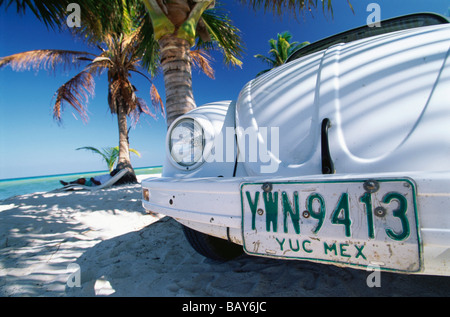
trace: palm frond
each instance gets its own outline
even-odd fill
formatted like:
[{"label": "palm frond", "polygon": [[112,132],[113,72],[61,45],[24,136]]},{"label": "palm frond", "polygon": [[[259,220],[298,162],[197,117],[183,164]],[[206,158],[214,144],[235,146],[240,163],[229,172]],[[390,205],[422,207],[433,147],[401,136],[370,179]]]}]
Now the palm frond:
[{"label": "palm frond", "polygon": [[111,58],[99,56],[93,59],[90,59],[91,63],[89,63],[86,67],[85,65],[84,71],[88,72],[92,75],[97,76],[101,75],[103,72],[113,66],[112,63]]},{"label": "palm frond", "polygon": [[135,154],[140,157],[141,157],[141,155],[137,150],[130,148],[129,147],[129,152],[131,152]]},{"label": "palm frond", "polygon": [[84,61],[90,56],[95,56],[95,55],[87,52],[83,52],[66,50],[33,50],[31,51],[23,52],[4,57],[0,59],[0,68],[10,65],[13,70],[18,71],[34,69],[35,70],[44,69],[54,71],[57,65],[61,65],[64,70],[68,70],[72,67],[78,67],[82,61]]},{"label": "palm frond", "polygon": [[149,115],[154,118],[156,117],[150,110],[147,105],[145,101],[141,98],[137,97],[135,103],[135,107],[129,114],[129,116],[131,120],[131,126],[134,127],[139,122],[140,116],[143,113]]},{"label": "palm frond", "polygon": [[[288,57],[289,56],[294,52],[299,49],[310,44],[310,42],[306,41],[304,42],[300,43],[296,42],[290,44],[292,45],[289,47]],[[296,43],[295,45],[293,44]]]},{"label": "palm frond", "polygon": [[153,106],[157,109],[159,108],[163,116],[165,116],[165,111],[163,102],[161,97],[155,85],[153,84],[152,83],[150,93]]},{"label": "palm frond", "polygon": [[105,159],[107,159],[107,157],[105,153],[94,147],[88,146],[83,146],[85,147],[76,148],[76,150],[87,150],[95,153],[100,155],[101,156]]},{"label": "palm frond", "polygon": [[[148,80],[151,85],[150,91],[150,95],[153,107],[156,111],[160,110],[163,116],[165,116],[165,111],[162,98],[161,97],[156,87],[148,76],[134,68],[129,70],[132,71],[141,75]],[[139,114],[143,113],[147,113],[145,107],[143,112],[142,110]],[[148,113],[153,117],[155,117],[152,113]]]},{"label": "palm frond", "polygon": [[[117,155],[115,156],[118,156],[119,150],[119,146],[114,147],[110,148],[112,152],[113,153]],[[129,148],[129,152],[133,153],[140,157],[141,157],[141,154],[136,150],[132,148]]]},{"label": "palm frond", "polygon": [[81,28],[71,28],[72,31],[90,30],[92,35],[100,35],[106,32],[119,29],[118,22],[122,20],[122,15],[125,15],[123,7],[129,7],[132,0],[79,0],[75,1],[71,0],[0,0],[0,6],[5,5],[6,9],[15,6],[18,14],[26,14],[29,10],[41,21],[49,28],[61,30],[67,28],[66,20],[68,15],[67,6],[71,3],[78,3],[82,12],[80,15],[81,23]]},{"label": "palm frond", "polygon": [[[318,0],[238,0],[243,4],[247,4],[255,10],[264,9],[264,12],[268,12],[268,11],[280,16],[284,13],[288,12],[296,16],[309,12],[313,10],[317,9],[318,4]],[[332,7],[331,0],[321,0],[322,4],[322,9],[325,14],[325,10],[332,13]]]},{"label": "palm frond", "polygon": [[105,161],[107,165],[110,172],[114,169],[113,168],[114,164],[117,159],[119,153],[118,146],[116,151],[115,148],[104,148],[100,150],[94,147],[88,146],[84,146],[86,147],[82,147],[75,149],[78,150],[87,150],[100,155]]},{"label": "palm frond", "polygon": [[107,162],[107,163],[110,168],[111,171],[113,167],[113,166],[119,155],[119,146],[114,146],[116,147],[104,148],[103,151],[107,151],[107,156],[108,154],[109,159]]},{"label": "palm frond", "polygon": [[87,112],[87,104],[89,97],[94,95],[95,83],[93,77],[88,71],[84,70],[72,78],[58,89],[56,93],[56,100],[53,109],[53,115],[55,119],[60,122],[61,120],[61,114],[64,109],[64,104],[67,103],[72,106],[81,117],[84,122],[87,122],[88,117]]},{"label": "palm frond", "polygon": [[14,2],[16,9],[17,13],[21,14],[25,14],[27,10],[31,10],[37,18],[43,22],[48,27],[55,28],[59,28],[62,17],[67,14],[66,12],[67,5],[71,2],[63,0],[62,1],[54,0],[36,0],[32,1],[28,0],[15,0],[17,1],[10,0],[8,1],[0,0],[0,7],[5,3],[7,10]]},{"label": "palm frond", "polygon": [[[282,65],[293,52],[298,49],[309,44],[309,42],[305,42],[301,43],[295,42],[289,43],[292,39],[292,35],[288,32],[284,32],[277,35],[277,40],[271,39],[268,41],[270,49],[269,52],[269,57],[259,54],[253,56],[259,59],[268,64],[272,68]],[[270,70],[270,69],[257,73],[256,77]]]},{"label": "palm frond", "polygon": [[276,64],[276,60],[270,58],[260,54],[256,54],[258,55],[254,55],[254,57],[260,59],[264,62],[268,64],[268,65],[272,67]]},{"label": "palm frond", "polygon": [[280,65],[287,59],[288,55],[288,50],[290,46],[290,44],[287,40],[286,38],[280,37],[279,36],[277,43],[277,51],[279,54],[279,61]]},{"label": "palm frond", "polygon": [[[87,150],[99,155],[103,158],[107,165],[110,172],[113,170],[115,162],[116,162],[119,156],[119,146],[103,148],[100,150],[94,147],[89,146],[85,146],[83,147],[78,148],[75,150]],[[141,157],[141,155],[137,150],[130,148],[129,147],[129,152],[133,153],[140,157]]]},{"label": "palm frond", "polygon": [[226,65],[241,66],[242,62],[240,59],[244,50],[243,43],[241,38],[239,29],[237,29],[225,11],[216,8],[207,10],[203,13],[202,18],[205,25],[212,40],[211,42],[206,42],[201,39],[198,40],[197,47],[207,50],[215,49],[216,45],[223,52],[224,58],[224,62]]},{"label": "palm frond", "polygon": [[191,54],[193,65],[201,69],[206,75],[212,79],[214,79],[215,78],[214,74],[214,70],[211,66],[211,61],[212,57],[205,51],[201,49],[197,49],[195,50],[191,50],[190,53]]},{"label": "palm frond", "polygon": [[[134,105],[133,109],[128,114],[131,120],[131,125],[132,127],[136,126],[139,121],[142,114],[146,114],[156,119],[156,115],[150,109],[144,99],[135,96]],[[164,117],[165,113],[163,102],[161,98],[155,85],[153,83],[151,86],[150,94],[153,108],[155,112],[159,109]]]},{"label": "palm frond", "polygon": [[158,72],[160,63],[159,56],[159,43],[155,40],[153,26],[149,16],[148,11],[144,8],[143,12],[139,19],[138,24],[141,25],[139,34],[140,44],[136,53],[137,55],[141,56],[141,64],[144,69],[150,73],[151,77],[155,77]]}]

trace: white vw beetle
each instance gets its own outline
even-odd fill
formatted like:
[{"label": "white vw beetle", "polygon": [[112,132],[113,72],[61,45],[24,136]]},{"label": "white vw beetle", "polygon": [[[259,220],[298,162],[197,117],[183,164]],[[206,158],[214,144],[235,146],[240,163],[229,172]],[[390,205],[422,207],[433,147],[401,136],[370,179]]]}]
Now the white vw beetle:
[{"label": "white vw beetle", "polygon": [[364,269],[370,266],[393,272],[444,275],[450,275],[450,27],[446,18],[431,14],[417,14],[383,21],[380,27],[361,27],[312,44],[294,53],[287,63],[249,82],[241,91],[237,101],[217,102],[199,107],[176,120],[168,129],[166,155],[162,177],[143,180],[143,205],[146,210],[171,216],[182,224],[186,237],[195,250],[207,257],[219,260],[231,259],[244,251],[250,255],[321,262]]}]

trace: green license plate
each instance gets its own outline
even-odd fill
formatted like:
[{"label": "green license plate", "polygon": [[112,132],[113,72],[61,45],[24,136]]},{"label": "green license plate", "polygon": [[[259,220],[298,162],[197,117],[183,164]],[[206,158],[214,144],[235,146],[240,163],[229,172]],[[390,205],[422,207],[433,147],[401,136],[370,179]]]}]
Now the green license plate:
[{"label": "green license plate", "polygon": [[244,249],[248,254],[263,256],[333,262],[353,266],[376,266],[383,270],[414,272],[420,270],[421,265],[419,236],[414,182],[409,179],[390,179],[388,180],[349,180],[322,182],[245,183],[241,185],[242,222]]}]

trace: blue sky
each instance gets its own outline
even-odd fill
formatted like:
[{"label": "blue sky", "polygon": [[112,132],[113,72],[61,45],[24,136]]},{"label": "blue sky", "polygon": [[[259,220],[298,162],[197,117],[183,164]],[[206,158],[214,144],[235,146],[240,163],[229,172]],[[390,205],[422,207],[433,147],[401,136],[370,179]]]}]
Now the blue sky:
[{"label": "blue sky", "polygon": [[[105,164],[98,156],[85,151],[75,151],[77,147],[92,146],[99,148],[118,145],[117,117],[110,114],[107,103],[106,74],[97,78],[94,98],[89,101],[89,120],[86,124],[67,107],[63,115],[63,124],[59,125],[52,117],[53,95],[57,89],[74,75],[77,71],[48,73],[44,70],[37,72],[32,71],[14,72],[8,67],[0,70],[0,179],[105,170]],[[222,55],[214,53],[215,81],[193,69],[193,89],[197,105],[220,100],[236,99],[241,88],[267,65],[254,58],[255,54],[267,54],[269,39],[276,38],[278,32],[291,31],[294,41],[307,41],[312,42],[352,28],[364,25],[370,12],[366,10],[369,3],[380,4],[382,19],[418,12],[433,12],[449,16],[450,0],[351,0],[356,14],[352,14],[346,0],[333,0],[334,17],[324,16],[321,11],[313,12],[314,17],[307,15],[297,20],[287,15],[281,18],[270,13],[255,12],[236,1],[220,1],[240,31],[246,47],[242,68],[228,68],[222,64]],[[0,57],[35,49],[64,49],[97,52],[95,48],[86,46],[83,42],[74,40],[69,33],[61,33],[48,29],[29,12],[21,17],[12,9],[6,10],[3,6],[0,10]],[[140,123],[130,131],[130,146],[142,153],[140,158],[132,154],[133,167],[141,167],[163,165],[166,127],[165,118],[158,114],[156,120],[150,117],[142,117]],[[133,75],[134,83],[142,97],[150,104],[149,83],[138,75]],[[161,74],[153,81],[163,97],[164,86]]]}]

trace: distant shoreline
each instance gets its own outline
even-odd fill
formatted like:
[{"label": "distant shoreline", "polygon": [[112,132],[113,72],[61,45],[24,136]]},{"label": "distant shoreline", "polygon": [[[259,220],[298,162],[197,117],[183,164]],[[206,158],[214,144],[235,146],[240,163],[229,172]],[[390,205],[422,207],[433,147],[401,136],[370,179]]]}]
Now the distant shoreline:
[{"label": "distant shoreline", "polygon": [[[69,177],[79,175],[105,174],[109,172],[108,170],[99,170],[101,171],[80,172],[57,174],[46,175],[34,176],[25,177],[13,178],[0,179],[0,183],[3,182],[13,181],[30,180],[40,178],[62,177]],[[158,169],[158,168],[162,170],[162,166],[160,165],[161,166],[156,166],[142,167],[134,168],[134,170],[137,175],[140,174],[146,174],[144,173],[140,173],[138,172],[143,172],[144,170],[151,169]]]},{"label": "distant shoreline", "polygon": [[[94,176],[109,173],[105,169],[104,171],[88,172],[61,174],[41,176],[25,177],[23,178],[7,179],[0,180],[0,201],[10,198],[14,196],[30,194],[40,192],[47,192],[61,187],[60,180],[69,181],[69,182],[82,177],[92,177]],[[162,166],[153,166],[151,167],[134,168],[138,181],[144,174],[149,176],[163,173],[162,172]]]}]

